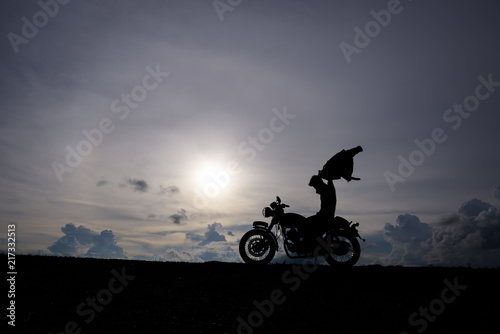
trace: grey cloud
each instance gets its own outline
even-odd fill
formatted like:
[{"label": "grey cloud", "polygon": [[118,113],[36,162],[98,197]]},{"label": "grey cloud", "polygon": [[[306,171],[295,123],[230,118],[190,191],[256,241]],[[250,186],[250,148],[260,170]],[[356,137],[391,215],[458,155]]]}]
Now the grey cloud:
[{"label": "grey cloud", "polygon": [[163,237],[171,234],[178,233],[175,231],[158,231],[156,232],[149,232],[148,234],[152,235],[159,236]]},{"label": "grey cloud", "polygon": [[361,256],[358,264],[362,265],[375,264],[383,264],[386,258],[390,255],[393,248],[391,244],[385,239],[383,235],[380,231],[375,231],[377,232],[367,233],[368,234],[363,233],[362,236],[368,241],[365,243],[361,243]]},{"label": "grey cloud", "polygon": [[188,216],[187,218],[186,210],[182,209],[181,209],[177,211],[177,213],[172,215],[168,217],[174,224],[179,225],[189,220]]},{"label": "grey cloud", "polygon": [[96,184],[97,187],[103,186],[109,183],[108,181],[104,180],[99,180]]},{"label": "grey cloud", "polygon": [[230,246],[224,246],[218,247],[213,247],[207,250],[197,249],[202,252],[196,255],[204,261],[210,261],[233,262],[240,262],[239,258],[239,254],[233,250]]},{"label": "grey cloud", "polygon": [[201,242],[204,238],[204,237],[198,234],[190,232],[189,232],[187,233],[186,234],[186,239],[195,242]]},{"label": "grey cloud", "polygon": [[171,217],[176,215],[173,215],[169,216],[154,214],[156,213],[152,213],[147,216],[146,220],[152,221],[163,222],[167,222],[168,219],[172,219]]},{"label": "grey cloud", "polygon": [[203,239],[198,245],[199,246],[203,246],[208,244],[212,242],[217,242],[226,241],[226,239],[224,235],[219,234],[216,230],[217,228],[221,228],[222,224],[216,222],[212,223],[214,224],[208,225],[208,231],[204,234],[204,238]]},{"label": "grey cloud", "polygon": [[80,244],[83,246],[87,246],[92,244],[94,238],[98,234],[94,231],[81,225],[77,227],[74,224],[70,223],[62,227],[61,230],[66,236],[75,236]]},{"label": "grey cloud", "polygon": [[478,216],[481,212],[489,209],[489,208],[493,206],[489,204],[478,199],[472,199],[462,204],[458,211],[459,213],[468,217],[474,217]]},{"label": "grey cloud", "polygon": [[48,247],[48,250],[55,254],[55,255],[70,256],[80,255],[80,251],[81,247],[80,244],[75,236],[70,236],[66,235],[57,240],[53,245]]},{"label": "grey cloud", "polygon": [[204,247],[197,247],[187,250],[168,249],[165,253],[157,257],[167,261],[198,262],[216,261],[225,262],[241,262],[238,252],[234,251],[230,246],[224,243],[213,243]]},{"label": "grey cloud", "polygon": [[445,218],[445,223],[437,226],[434,231],[432,238],[429,242],[432,246],[431,250],[426,257],[427,262],[442,264],[450,263],[461,264],[469,263],[480,266],[485,266],[500,265],[500,260],[497,255],[500,250],[500,210],[490,205],[488,208],[480,212],[475,216],[469,216],[462,214],[454,214]]},{"label": "grey cloud", "polygon": [[126,178],[126,185],[119,185],[122,187],[128,185],[132,187],[135,191],[142,192],[147,192],[149,188],[149,186],[145,180],[132,179]]},{"label": "grey cloud", "polygon": [[113,231],[109,230],[105,230],[100,233],[99,237],[94,237],[94,242],[92,247],[88,250],[86,255],[93,257],[102,257],[123,258],[125,257],[123,249],[117,245]]},{"label": "grey cloud", "polygon": [[162,185],[158,186],[160,187],[159,194],[162,195],[174,195],[180,193],[180,189],[178,187],[174,186],[170,186],[166,187]]},{"label": "grey cloud", "polygon": [[59,239],[52,245],[47,248],[52,254],[66,256],[84,256],[108,258],[124,258],[126,257],[122,248],[118,246],[113,231],[109,230],[105,230],[100,233],[85,227],[81,225],[77,227],[72,223],[70,223],[61,228],[61,230],[65,235]]},{"label": "grey cloud", "polygon": [[163,254],[157,257],[163,259],[167,261],[180,262],[203,262],[200,258],[194,255],[187,251],[183,250],[167,249],[164,254]]},{"label": "grey cloud", "polygon": [[[154,258],[161,260],[168,261],[197,262],[212,261],[235,262],[241,262],[238,252],[232,249],[229,243],[227,243],[224,235],[220,234],[217,230],[222,228],[222,224],[215,222],[207,226],[208,230],[202,235],[192,232],[187,232],[185,237],[187,241],[197,243],[197,245],[187,250],[185,249],[169,248],[162,254],[158,255],[154,254]],[[160,233],[154,233],[152,234],[160,235]]]},{"label": "grey cloud", "polygon": [[390,224],[385,224],[383,235],[384,239],[392,245],[392,251],[389,257],[389,264],[393,264],[410,263],[420,265],[424,264],[422,258],[425,254],[425,248],[422,243],[432,236],[432,229],[428,224],[420,222],[419,217],[409,214],[399,215],[394,225]]},{"label": "grey cloud", "polygon": [[498,256],[500,249],[500,209],[477,199],[473,199],[462,204],[457,213],[453,213],[442,217],[434,224],[421,223],[418,217],[407,214],[399,216],[395,224],[386,224],[383,233],[384,239],[392,245],[392,251],[387,260],[386,264],[397,265],[426,265],[431,264],[449,266],[457,266],[470,264],[474,266],[500,266],[500,260]]}]

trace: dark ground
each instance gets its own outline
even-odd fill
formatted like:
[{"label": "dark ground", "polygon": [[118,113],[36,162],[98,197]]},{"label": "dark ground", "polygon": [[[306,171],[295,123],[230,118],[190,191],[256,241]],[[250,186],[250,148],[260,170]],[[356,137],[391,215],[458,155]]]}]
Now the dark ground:
[{"label": "dark ground", "polygon": [[[249,329],[256,333],[398,333],[402,331],[432,333],[499,333],[500,269],[480,269],[427,267],[421,268],[362,266],[342,271],[325,266],[305,268],[301,265],[271,265],[256,267],[243,264],[215,263],[202,263],[198,264],[28,256],[17,256],[16,261],[16,332],[28,333],[238,333],[238,317],[255,326]],[[253,304],[269,300],[272,292],[274,301],[263,302],[263,312]],[[4,314],[0,332],[8,328]],[[95,297],[102,298],[94,304],[95,311],[90,304]],[[1,255],[0,259],[7,264],[7,256]],[[413,325],[409,323],[409,318],[414,312]]]}]

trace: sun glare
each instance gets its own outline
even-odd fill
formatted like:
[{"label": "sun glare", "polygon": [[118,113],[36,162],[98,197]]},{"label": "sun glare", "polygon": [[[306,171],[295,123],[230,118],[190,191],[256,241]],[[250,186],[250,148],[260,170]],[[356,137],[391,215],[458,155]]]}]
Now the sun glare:
[{"label": "sun glare", "polygon": [[207,207],[209,204],[213,208],[222,203],[223,203],[234,194],[235,186],[237,187],[238,183],[238,179],[241,175],[239,173],[241,169],[237,163],[232,161],[221,163],[222,160],[217,160],[202,160],[195,165],[192,172],[192,177],[194,196],[193,202],[196,207],[201,208]]},{"label": "sun glare", "polygon": [[216,175],[219,171],[223,170],[223,165],[215,161],[203,161],[197,168],[194,175],[194,180],[197,186],[203,186],[208,183],[214,181],[212,176]]}]

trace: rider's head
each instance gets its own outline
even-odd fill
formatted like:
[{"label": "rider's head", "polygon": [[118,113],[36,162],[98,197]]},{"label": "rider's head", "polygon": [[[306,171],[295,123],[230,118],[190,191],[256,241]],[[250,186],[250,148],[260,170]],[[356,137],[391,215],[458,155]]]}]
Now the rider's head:
[{"label": "rider's head", "polygon": [[320,176],[316,175],[313,175],[310,180],[309,184],[307,185],[314,187],[316,190],[317,192],[320,188],[320,187],[325,185]]}]

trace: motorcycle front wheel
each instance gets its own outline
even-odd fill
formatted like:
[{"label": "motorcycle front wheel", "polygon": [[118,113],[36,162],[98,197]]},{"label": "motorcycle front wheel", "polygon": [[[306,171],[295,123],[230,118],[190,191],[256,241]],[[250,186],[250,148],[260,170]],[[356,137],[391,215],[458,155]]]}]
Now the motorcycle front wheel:
[{"label": "motorcycle front wheel", "polygon": [[240,255],[244,262],[250,264],[268,264],[274,257],[276,250],[276,244],[272,235],[264,229],[253,229],[244,234],[240,241],[239,248]]},{"label": "motorcycle front wheel", "polygon": [[323,240],[328,244],[327,251],[323,255],[325,259],[331,266],[338,267],[351,267],[355,265],[359,259],[360,255],[360,245],[356,237],[344,231],[340,231],[335,233],[327,233]]}]

